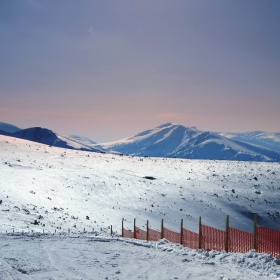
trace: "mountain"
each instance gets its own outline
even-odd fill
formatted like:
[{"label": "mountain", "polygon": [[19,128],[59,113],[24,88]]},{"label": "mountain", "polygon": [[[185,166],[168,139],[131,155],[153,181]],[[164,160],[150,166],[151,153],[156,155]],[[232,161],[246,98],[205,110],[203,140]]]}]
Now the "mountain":
[{"label": "mountain", "polygon": [[165,157],[172,157],[194,159],[229,160],[250,161],[280,161],[280,153],[274,151],[265,147],[231,139],[214,132],[204,131],[199,130],[194,127],[187,127],[172,123],[168,123],[140,133],[134,136],[113,142],[99,144],[95,146],[109,152],[115,152],[138,156]]},{"label": "mountain", "polygon": [[48,129],[39,127],[32,127],[34,128],[29,128],[20,130],[15,132],[8,132],[0,130],[0,134],[13,137],[27,140],[51,146],[69,149],[74,149],[95,152],[104,152],[99,149],[91,147],[82,143],[80,143],[74,139],[71,139],[64,136],[59,135]]},{"label": "mountain", "polygon": [[20,130],[22,130],[16,126],[2,122],[0,122],[0,130],[4,132],[8,132],[11,133],[16,132]]},{"label": "mountain", "polygon": [[219,133],[220,135],[231,139],[236,140],[242,141],[250,144],[259,145],[278,152],[279,154],[280,152],[280,133],[269,133],[261,131],[252,131],[254,132],[236,133]]},{"label": "mountain", "polygon": [[88,146],[92,146],[96,144],[97,144],[97,143],[90,139],[89,138],[76,135],[70,135],[69,138],[70,139],[74,141],[76,141],[83,144]]},{"label": "mountain", "polygon": [[[272,162],[209,161],[203,160],[140,158],[128,156],[113,156],[109,154],[100,154],[52,147],[38,143],[0,135],[1,156],[0,161],[0,211],[1,215],[0,232],[0,279],[134,279],[138,278],[153,279],[275,279],[279,278],[279,259],[275,260],[267,254],[260,254],[253,251],[243,254],[237,254],[213,251],[193,250],[170,243],[164,238],[157,243],[109,236],[104,238],[111,225],[116,235],[121,234],[122,218],[126,229],[133,230],[134,220],[140,229],[146,230],[148,219],[150,228],[160,231],[162,218],[165,227],[179,233],[182,218],[184,221],[184,228],[198,233],[198,220],[201,215],[203,225],[225,230],[225,216],[230,215],[230,226],[253,233],[253,214],[258,214],[258,225],[280,230],[279,199],[280,164]],[[153,176],[155,180],[147,180],[146,175]],[[177,270],[169,269],[173,265]]]}]

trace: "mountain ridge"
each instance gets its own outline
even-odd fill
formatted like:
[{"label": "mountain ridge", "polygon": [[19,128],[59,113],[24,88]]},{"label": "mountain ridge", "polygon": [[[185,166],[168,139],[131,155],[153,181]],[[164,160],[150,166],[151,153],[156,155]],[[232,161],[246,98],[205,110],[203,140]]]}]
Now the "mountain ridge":
[{"label": "mountain ridge", "polygon": [[[250,161],[273,161],[280,162],[280,133],[267,133],[260,131],[241,133],[226,133],[206,131],[200,130],[193,126],[188,127],[175,123],[169,122],[147,130],[140,132],[135,135],[112,142],[101,143],[97,143],[88,138],[75,135],[68,136],[63,136],[45,128],[38,127],[34,128],[20,129],[15,126],[4,123],[0,123],[0,134],[28,140],[48,145],[70,149],[83,150],[93,152],[101,152],[126,154],[136,156],[140,156],[197,159]],[[9,132],[6,130],[12,130],[16,128],[16,132]]]},{"label": "mountain ridge", "polygon": [[173,157],[193,159],[229,160],[260,161],[280,161],[280,153],[259,145],[244,142],[225,137],[215,132],[198,130],[194,127],[185,127],[185,126],[173,123],[168,123],[158,126],[153,129],[146,130],[133,136],[112,142],[98,144],[95,146],[109,152],[117,152],[137,156],[168,157]]},{"label": "mountain ridge", "polygon": [[23,129],[13,132],[9,132],[1,130],[0,129],[0,134],[3,135],[17,138],[31,141],[47,145],[61,148],[81,150],[93,152],[104,152],[99,149],[86,145],[75,140],[55,133],[52,131],[46,128],[37,127],[33,127],[31,128]]}]

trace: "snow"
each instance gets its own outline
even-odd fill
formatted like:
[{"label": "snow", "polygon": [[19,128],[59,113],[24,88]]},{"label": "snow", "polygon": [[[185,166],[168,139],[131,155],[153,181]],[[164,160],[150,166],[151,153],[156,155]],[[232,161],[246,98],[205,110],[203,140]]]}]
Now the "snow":
[{"label": "snow", "polygon": [[265,254],[259,254],[253,251],[243,254],[233,254],[222,252],[198,250],[191,250],[176,244],[172,244],[165,240],[161,240],[157,242],[145,242],[137,240],[123,239],[101,235],[85,233],[76,235],[61,234],[57,235],[36,234],[32,235],[22,234],[0,235],[0,242],[1,249],[0,279],[6,279],[94,279],[221,279],[279,279],[280,273],[278,261]]},{"label": "snow", "polygon": [[260,131],[252,131],[254,132],[234,133],[218,133],[222,136],[232,139],[246,142],[251,144],[260,145],[269,149],[271,149],[279,153],[280,151],[280,133],[272,133]]},{"label": "snow", "polygon": [[[156,242],[146,242],[119,238],[122,218],[126,228],[132,229],[133,219],[137,217],[137,226],[145,229],[147,219],[152,229],[159,230],[162,218],[166,228],[179,232],[180,220],[184,219],[184,227],[197,233],[199,215],[204,224],[224,230],[226,215],[230,215],[230,225],[239,229],[253,232],[253,215],[257,212],[259,225],[280,230],[279,195],[280,163],[260,162],[217,161],[156,158],[147,158],[96,153],[58,148],[6,136],[0,136],[0,211],[1,215],[0,230],[0,279],[107,279],[186,279],[280,279],[280,275],[278,262],[268,255],[251,252],[244,254],[228,254],[224,252],[206,252],[202,250],[191,250],[163,240]],[[108,233],[111,224],[115,235],[111,238]],[[156,180],[147,180],[144,176],[152,176]]]},{"label": "snow", "polygon": [[248,142],[248,137],[244,134],[245,142],[238,138],[235,140],[227,134],[225,135],[217,133],[198,130],[193,127],[187,127],[172,123],[168,123],[152,129],[147,130],[131,137],[112,142],[96,144],[96,147],[108,152],[117,152],[130,155],[143,156],[179,158],[221,160],[219,159],[230,160],[255,161],[280,161],[280,155],[278,149],[280,147],[278,142],[273,145],[266,139],[266,141],[257,142],[253,141],[252,143]]}]

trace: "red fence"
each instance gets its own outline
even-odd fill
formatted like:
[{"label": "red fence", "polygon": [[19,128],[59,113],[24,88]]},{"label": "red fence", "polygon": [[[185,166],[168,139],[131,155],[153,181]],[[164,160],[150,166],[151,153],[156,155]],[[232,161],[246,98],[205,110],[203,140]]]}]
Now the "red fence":
[{"label": "red fence", "polygon": [[207,226],[203,225],[202,226],[202,249],[204,249],[207,251],[215,250],[220,251],[224,250],[225,248],[225,231],[224,231]]},{"label": "red fence", "polygon": [[271,229],[260,227],[258,225],[257,230],[257,251],[263,253],[267,253],[271,254],[276,257],[280,258],[280,231],[278,231]]},{"label": "red fence", "polygon": [[124,228],[122,228],[122,236],[128,238],[134,238],[134,232],[132,232],[128,230],[127,230]]},{"label": "red fence", "polygon": [[229,230],[229,240],[228,251],[231,252],[237,252],[244,253],[250,251],[253,247],[253,239],[254,235],[250,233],[230,227]]},{"label": "red fence", "polygon": [[180,233],[177,233],[166,228],[163,228],[163,238],[164,238],[171,242],[176,243],[180,243]]},{"label": "red fence", "polygon": [[173,243],[180,243],[184,246],[194,249],[198,249],[199,247],[208,251],[213,250],[222,251],[227,249],[230,252],[238,252],[243,253],[248,252],[253,249],[257,249],[257,252],[271,254],[272,256],[280,258],[280,231],[270,229],[257,226],[254,234],[234,228],[228,226],[226,227],[227,231],[220,230],[212,227],[200,224],[200,234],[193,232],[183,228],[181,223],[181,233],[174,232],[164,227],[162,221],[162,232],[159,232],[148,227],[148,235],[146,231],[142,230],[134,225],[134,233],[122,227],[122,237],[133,238],[145,240],[155,241],[159,241],[162,237]]},{"label": "red fence", "polygon": [[184,246],[186,246],[193,249],[197,249],[199,246],[199,241],[198,243],[199,238],[199,234],[196,233],[185,229],[183,229],[183,233],[182,244]]},{"label": "red fence", "polygon": [[149,229],[149,233],[148,237],[149,241],[157,241],[161,239],[161,232],[156,231],[152,229]]},{"label": "red fence", "polygon": [[147,232],[137,227],[135,227],[135,238],[138,239],[143,240],[147,240]]}]

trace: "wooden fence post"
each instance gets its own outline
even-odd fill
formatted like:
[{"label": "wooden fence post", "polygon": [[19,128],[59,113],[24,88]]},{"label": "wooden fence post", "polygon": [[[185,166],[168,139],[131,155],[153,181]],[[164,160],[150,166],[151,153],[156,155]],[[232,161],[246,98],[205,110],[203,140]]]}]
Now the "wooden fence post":
[{"label": "wooden fence post", "polygon": [[228,252],[229,236],[229,216],[228,214],[226,218],[226,222],[225,237],[225,251]]},{"label": "wooden fence post", "polygon": [[147,227],[146,238],[148,242],[149,239],[149,222],[147,219]]},{"label": "wooden fence post", "polygon": [[181,219],[180,233],[180,244],[183,245],[183,219]]},{"label": "wooden fence post", "polygon": [[124,237],[124,219],[122,219],[122,230],[121,228],[122,232],[122,237]]},{"label": "wooden fence post", "polygon": [[198,244],[199,242],[198,246],[199,248],[197,249],[201,249],[202,247],[202,224],[201,217],[199,217],[199,240]]},{"label": "wooden fence post", "polygon": [[134,218],[134,239],[136,239],[136,218]]},{"label": "wooden fence post", "polygon": [[161,223],[161,239],[165,238],[164,237],[164,229],[163,231],[164,225],[164,221],[162,218]]},{"label": "wooden fence post", "polygon": [[255,214],[254,217],[254,237],[253,250],[254,248],[257,252],[258,247],[257,249],[257,214]]}]

